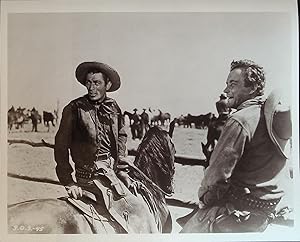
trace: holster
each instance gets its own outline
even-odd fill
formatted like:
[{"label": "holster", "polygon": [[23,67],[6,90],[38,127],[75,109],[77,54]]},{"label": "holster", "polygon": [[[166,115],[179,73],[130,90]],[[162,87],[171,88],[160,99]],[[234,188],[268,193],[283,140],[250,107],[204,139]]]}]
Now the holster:
[{"label": "holster", "polygon": [[95,171],[94,178],[96,178],[99,176],[105,176],[110,182],[111,187],[115,189],[116,193],[121,197],[127,196],[126,195],[126,193],[124,189],[124,185],[122,183],[117,177],[113,169],[107,167],[106,165],[102,164],[97,164],[98,171],[97,169],[96,173]]}]

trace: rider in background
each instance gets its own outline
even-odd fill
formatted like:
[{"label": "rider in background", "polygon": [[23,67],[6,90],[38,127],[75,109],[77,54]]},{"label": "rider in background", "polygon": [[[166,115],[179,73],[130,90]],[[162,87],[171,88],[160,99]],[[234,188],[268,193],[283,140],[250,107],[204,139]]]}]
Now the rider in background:
[{"label": "rider in background", "polygon": [[226,95],[223,92],[220,96],[220,98],[216,103],[216,107],[219,117],[226,116],[230,113],[231,109],[227,104],[228,102]]},{"label": "rider in background", "polygon": [[133,122],[131,126],[132,138],[134,141],[137,137],[137,139],[142,139],[143,133],[142,121],[140,115],[136,112],[138,111],[135,107],[133,110],[134,112],[132,116],[132,118]]},{"label": "rider in background", "polygon": [[198,192],[199,198],[199,209],[194,211],[188,221],[184,226],[182,232],[260,232],[265,230],[269,223],[278,213],[284,204],[280,203],[285,193],[285,186],[288,176],[287,156],[284,151],[286,145],[291,135],[291,128],[290,109],[280,104],[280,100],[277,95],[272,93],[267,99],[264,98],[265,76],[263,68],[252,61],[246,60],[232,61],[224,92],[227,94],[228,99],[227,106],[238,110],[230,115],[226,122],[218,142],[211,156],[209,167],[205,170],[205,174]]}]

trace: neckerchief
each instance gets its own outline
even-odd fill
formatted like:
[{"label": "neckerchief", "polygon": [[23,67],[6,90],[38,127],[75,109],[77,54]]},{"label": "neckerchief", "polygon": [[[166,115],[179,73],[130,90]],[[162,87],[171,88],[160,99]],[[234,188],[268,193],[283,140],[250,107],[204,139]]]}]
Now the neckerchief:
[{"label": "neckerchief", "polygon": [[106,97],[105,98],[103,101],[98,102],[94,102],[88,99],[87,95],[86,95],[88,102],[92,107],[93,105],[93,109],[89,111],[90,113],[90,115],[96,127],[96,137],[97,143],[99,143],[101,139],[100,135],[103,128],[101,125],[101,123],[103,124],[110,125],[110,114],[114,113],[113,106],[114,100],[110,98]]},{"label": "neckerchief", "polygon": [[98,101],[94,102],[88,99],[88,97],[86,96],[90,104],[98,108],[97,109],[98,115],[103,116],[107,116],[108,118],[110,114],[114,113],[113,106],[114,100],[110,98],[106,97],[105,98],[103,101]]}]

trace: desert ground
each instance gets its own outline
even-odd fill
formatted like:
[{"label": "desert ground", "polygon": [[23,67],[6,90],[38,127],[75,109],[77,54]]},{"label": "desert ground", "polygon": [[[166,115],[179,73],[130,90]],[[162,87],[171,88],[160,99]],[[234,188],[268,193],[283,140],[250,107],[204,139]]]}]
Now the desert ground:
[{"label": "desert ground", "polygon": [[[53,149],[46,147],[33,147],[26,144],[11,144],[7,146],[8,148],[8,153],[7,170],[8,174],[7,183],[7,204],[12,204],[28,200],[43,198],[54,198],[66,195],[64,187],[58,185],[29,180],[23,177],[36,178],[40,178],[58,181],[55,172],[55,164],[54,160]],[[179,199],[185,201],[197,202],[197,191],[203,176],[204,167],[200,166],[192,166],[175,164],[175,191],[173,198]],[[173,137],[173,141],[175,145],[177,154],[192,156],[196,156],[200,159],[204,159],[201,149],[201,142],[206,142],[207,129],[202,129],[175,127]],[[39,132],[35,133],[31,132],[31,124],[26,124],[23,130],[13,130],[8,133],[8,139],[23,139],[35,142],[39,142],[43,139],[50,143],[54,143],[54,137],[58,127],[51,127],[48,133],[47,128],[40,124],[38,125]],[[176,218],[186,214],[192,209],[169,206],[173,219],[173,233],[179,232],[180,228],[175,222]],[[128,131],[128,149],[137,148],[140,141],[131,139],[129,127],[127,127]]]}]

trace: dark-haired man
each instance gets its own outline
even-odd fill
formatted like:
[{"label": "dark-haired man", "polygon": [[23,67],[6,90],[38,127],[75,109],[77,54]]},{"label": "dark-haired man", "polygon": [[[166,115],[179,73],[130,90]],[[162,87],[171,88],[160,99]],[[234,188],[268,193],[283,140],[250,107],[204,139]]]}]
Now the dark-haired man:
[{"label": "dark-haired man", "polygon": [[[87,191],[96,196],[96,201],[104,203],[111,216],[123,227],[124,231],[130,233],[157,232],[157,228],[153,218],[150,213],[141,201],[129,192],[127,188],[119,179],[116,175],[118,164],[122,161],[126,162],[126,147],[127,135],[124,129],[124,119],[121,111],[117,103],[114,99],[108,97],[106,92],[112,92],[118,90],[121,84],[120,78],[117,72],[111,67],[106,64],[97,62],[82,62],[76,69],[75,74],[78,81],[87,88],[87,94],[72,101],[64,108],[59,129],[55,137],[55,147],[54,152],[56,165],[56,172],[60,182],[64,185],[69,195],[75,199],[80,199],[83,195],[83,191]],[[75,180],[72,174],[74,171],[69,159],[69,151],[75,166]],[[140,221],[139,216],[144,215],[144,220]]]},{"label": "dark-haired man", "polygon": [[198,192],[200,205],[200,209],[194,211],[192,217],[184,226],[182,232],[255,232],[264,231],[270,221],[279,209],[278,205],[284,194],[283,184],[285,184],[287,168],[286,162],[287,158],[284,149],[291,135],[291,128],[290,111],[288,107],[283,107],[277,94],[273,92],[267,99],[263,98],[265,83],[265,76],[263,68],[252,61],[246,60],[232,61],[224,92],[228,95],[228,107],[236,109],[235,113],[231,114],[226,122],[218,142],[211,156],[210,165],[206,170]]}]

